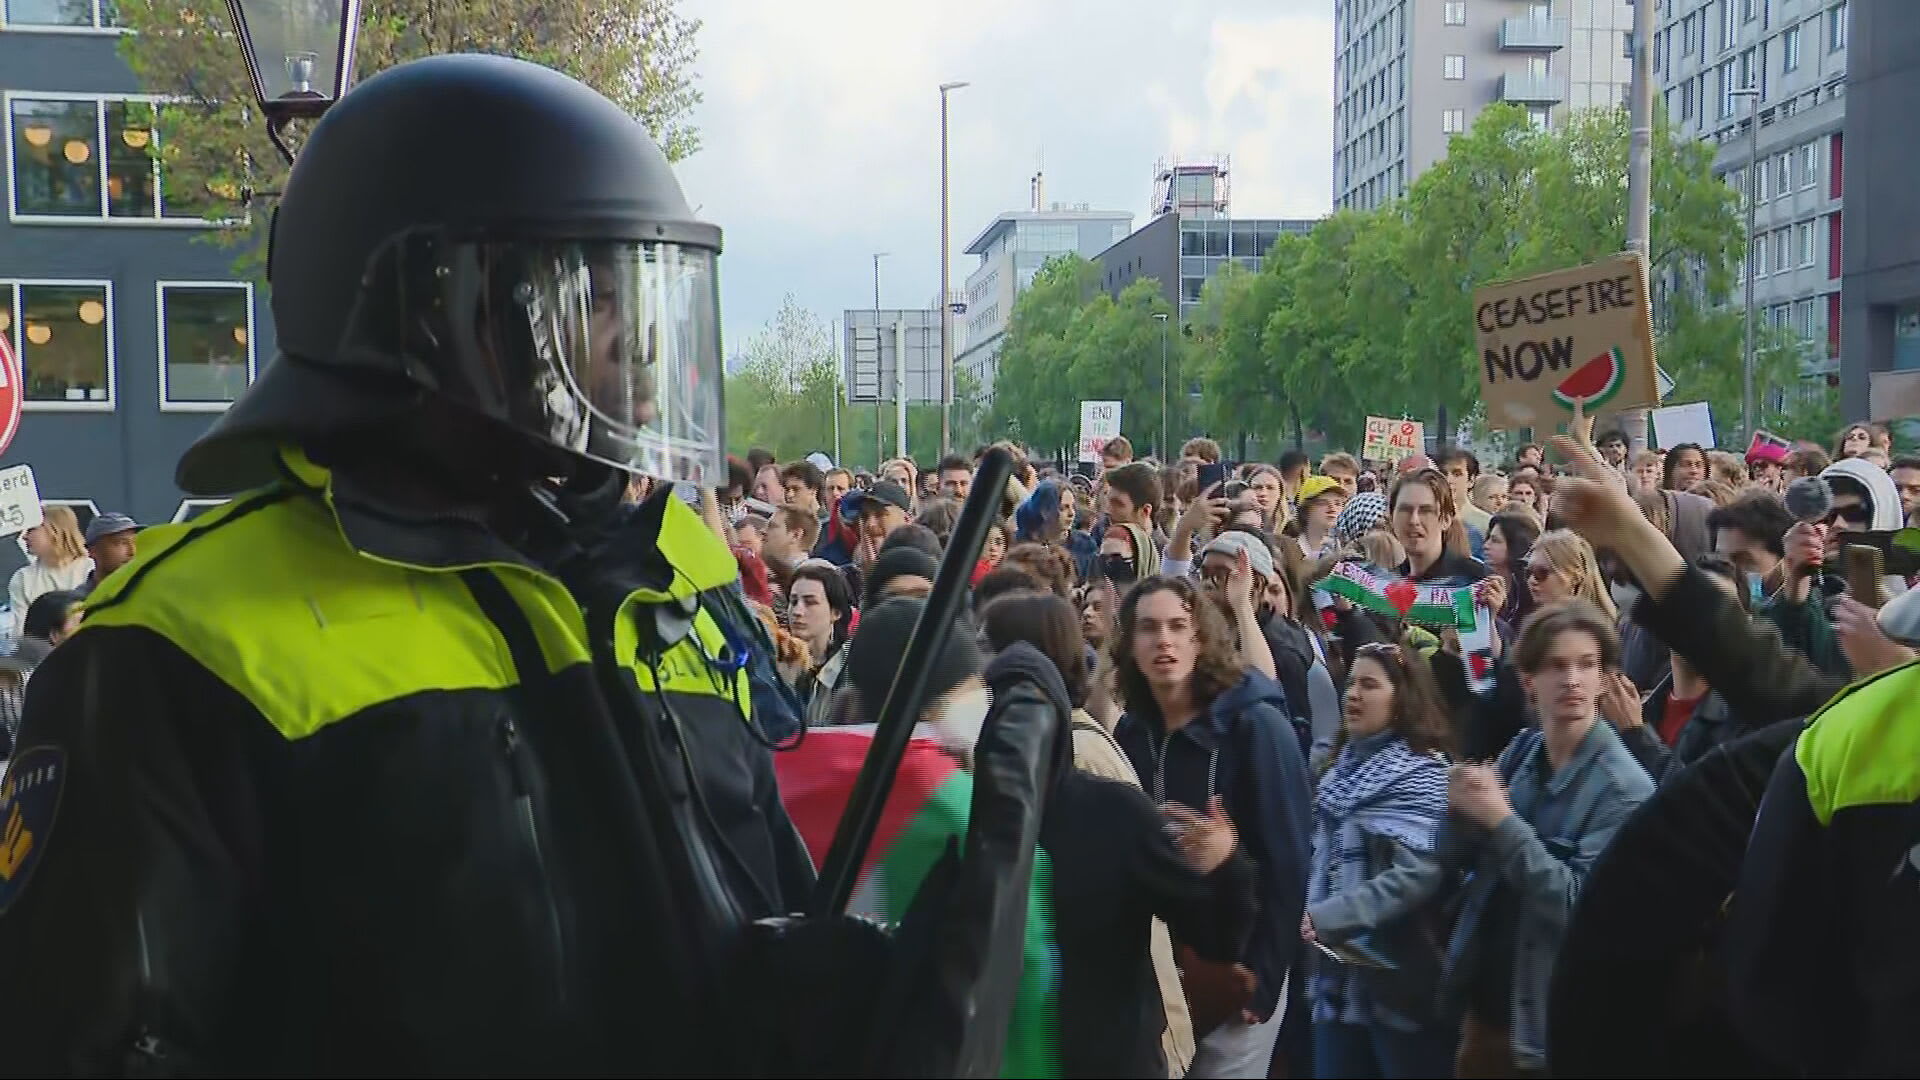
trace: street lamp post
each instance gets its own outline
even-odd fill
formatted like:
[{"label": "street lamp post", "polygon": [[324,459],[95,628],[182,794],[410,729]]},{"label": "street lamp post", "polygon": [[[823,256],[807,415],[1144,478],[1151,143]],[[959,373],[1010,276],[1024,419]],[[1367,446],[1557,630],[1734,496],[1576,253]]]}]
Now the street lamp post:
[{"label": "street lamp post", "polygon": [[1743,288],[1744,296],[1744,344],[1742,362],[1741,432],[1744,438],[1750,439],[1755,428],[1755,280],[1757,265],[1755,238],[1758,176],[1761,165],[1758,154],[1758,106],[1761,93],[1757,85],[1732,89],[1730,94],[1748,99],[1749,141],[1749,160],[1746,179],[1746,252]]},{"label": "street lamp post", "polygon": [[292,119],[316,119],[346,92],[352,81],[361,0],[339,0],[338,10],[287,0],[227,0],[230,17],[242,49],[256,98],[267,121],[269,138],[290,164],[294,156],[281,134]]},{"label": "street lamp post", "polygon": [[949,237],[949,213],[948,95],[951,91],[968,86],[964,80],[940,84],[940,138],[941,142],[940,179],[940,286],[941,418],[940,455],[944,457],[951,452],[951,406],[953,394],[953,360],[951,348],[951,325]]},{"label": "street lamp post", "polygon": [[[883,352],[879,335],[881,331],[880,298],[880,260],[890,252],[877,252],[872,255],[873,263],[875,354],[876,365],[874,410],[876,442],[876,474],[885,460],[884,449],[884,429],[882,405],[880,358]],[[896,363],[902,362],[902,358],[896,357]]]},{"label": "street lamp post", "polygon": [[1162,339],[1162,417],[1160,443],[1160,458],[1163,465],[1170,460],[1169,438],[1169,396],[1168,385],[1169,377],[1168,350],[1169,332],[1169,315],[1165,313],[1157,313],[1152,317],[1161,324]]}]

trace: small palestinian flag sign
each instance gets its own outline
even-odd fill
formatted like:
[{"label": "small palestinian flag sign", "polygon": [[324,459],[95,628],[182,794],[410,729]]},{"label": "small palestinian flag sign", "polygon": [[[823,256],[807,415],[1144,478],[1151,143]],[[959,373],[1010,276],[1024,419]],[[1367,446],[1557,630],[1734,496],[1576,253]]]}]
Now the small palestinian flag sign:
[{"label": "small palestinian flag sign", "polygon": [[[887,798],[849,910],[896,922],[906,914],[923,879],[945,851],[950,839],[964,839],[973,792],[971,775],[932,739],[916,737],[909,743]],[[782,801],[818,869],[828,851],[870,747],[873,726],[811,728],[797,746],[773,755]],[[1053,930],[1049,863],[1044,851],[1037,852],[1030,889],[1022,977],[1009,1025],[1001,1075],[1007,1077],[1058,1077],[1063,1071],[1058,1047],[1059,953]]]},{"label": "small palestinian flag sign", "polygon": [[1316,583],[1315,589],[1339,596],[1377,613],[1399,618],[1418,625],[1439,629],[1473,630],[1476,623],[1474,612],[1474,587],[1421,584],[1386,576],[1376,568],[1357,562],[1340,562],[1329,576]]}]

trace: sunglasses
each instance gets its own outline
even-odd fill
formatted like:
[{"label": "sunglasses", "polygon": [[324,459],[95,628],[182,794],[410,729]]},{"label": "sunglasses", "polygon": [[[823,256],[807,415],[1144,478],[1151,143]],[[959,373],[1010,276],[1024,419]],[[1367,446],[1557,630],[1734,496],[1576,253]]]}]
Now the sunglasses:
[{"label": "sunglasses", "polygon": [[1537,583],[1543,583],[1548,580],[1557,569],[1552,564],[1543,562],[1533,562],[1528,564],[1527,575],[1530,581]]},{"label": "sunglasses", "polygon": [[1834,506],[1822,520],[1821,524],[1832,524],[1837,520],[1863,526],[1871,521],[1871,511],[1863,504],[1850,504],[1843,506]]}]

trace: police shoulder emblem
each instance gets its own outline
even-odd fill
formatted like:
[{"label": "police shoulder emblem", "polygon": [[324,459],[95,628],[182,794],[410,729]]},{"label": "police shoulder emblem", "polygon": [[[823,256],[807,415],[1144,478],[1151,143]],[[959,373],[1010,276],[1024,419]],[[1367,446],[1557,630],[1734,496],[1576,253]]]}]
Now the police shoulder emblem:
[{"label": "police shoulder emblem", "polygon": [[0,914],[4,914],[20,894],[47,846],[58,810],[68,768],[65,751],[58,746],[38,746],[21,753],[9,763],[4,781],[0,783]]}]

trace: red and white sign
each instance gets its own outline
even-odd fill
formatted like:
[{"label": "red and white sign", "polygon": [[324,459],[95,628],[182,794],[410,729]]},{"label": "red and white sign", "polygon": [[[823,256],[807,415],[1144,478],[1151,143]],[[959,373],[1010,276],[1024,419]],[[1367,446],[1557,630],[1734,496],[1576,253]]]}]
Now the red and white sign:
[{"label": "red and white sign", "polygon": [[1406,458],[1424,451],[1424,427],[1422,422],[1384,417],[1369,416],[1366,420],[1362,457],[1368,460],[1396,463]]},{"label": "red and white sign", "polygon": [[1104,444],[1120,435],[1122,403],[1118,401],[1081,401],[1081,409],[1078,460],[1082,462],[1099,462]]},{"label": "red and white sign", "polygon": [[21,420],[23,399],[23,377],[20,364],[6,336],[0,334],[0,453],[4,453],[17,432]]}]

